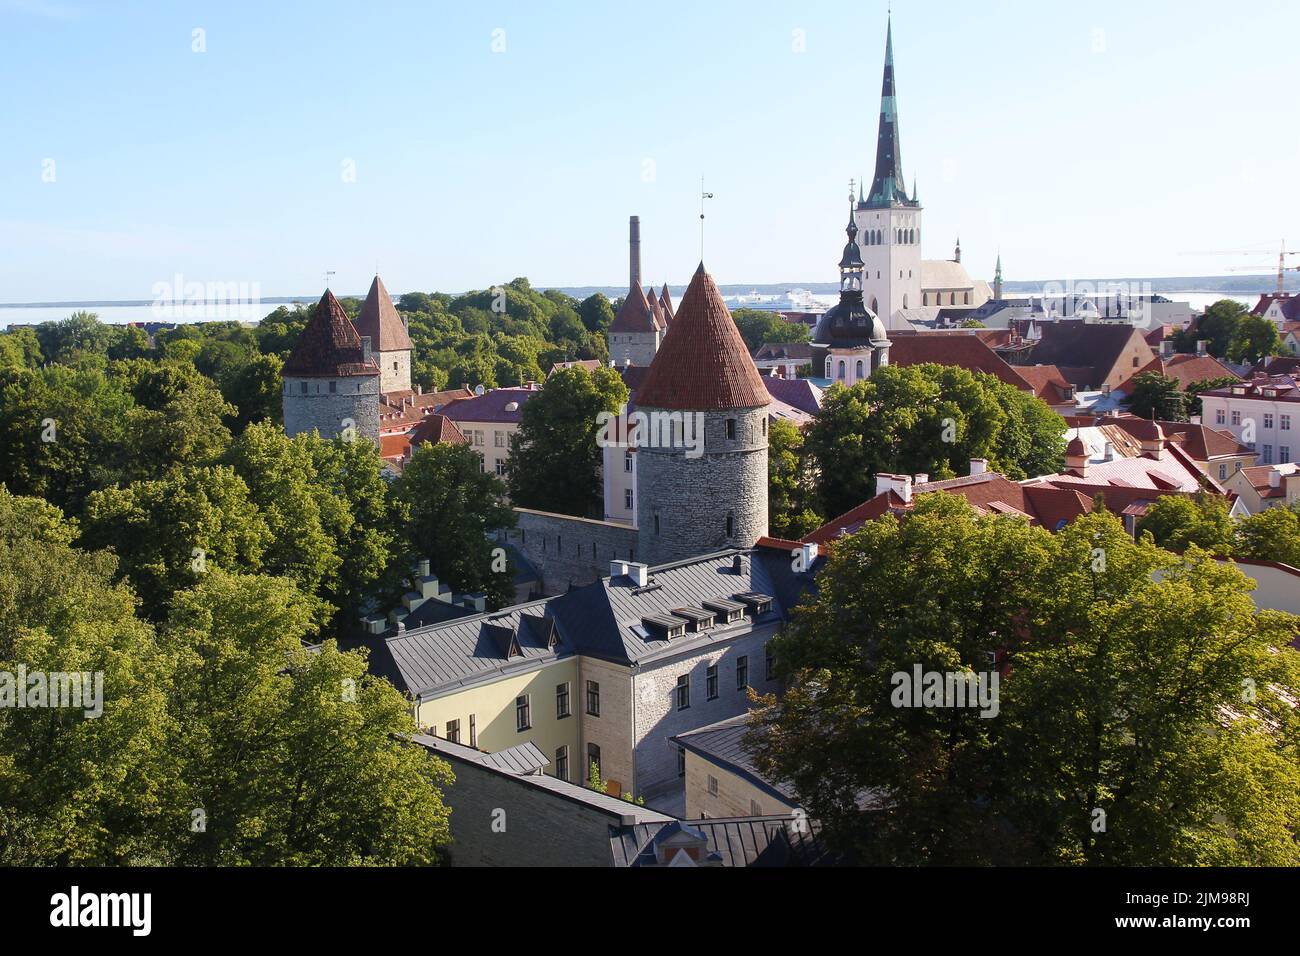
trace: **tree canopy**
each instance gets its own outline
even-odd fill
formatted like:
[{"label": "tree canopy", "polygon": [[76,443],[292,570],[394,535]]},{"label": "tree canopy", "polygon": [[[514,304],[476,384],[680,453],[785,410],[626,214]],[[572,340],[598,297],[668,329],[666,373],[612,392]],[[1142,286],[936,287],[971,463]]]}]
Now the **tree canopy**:
[{"label": "tree canopy", "polygon": [[952,366],[924,365],[904,367],[883,365],[868,380],[847,388],[837,384],[827,391],[820,416],[806,430],[806,447],[817,473],[818,512],[829,518],[843,513],[873,496],[876,473],[928,474],[935,480],[966,474],[971,458],[989,459],[990,467],[1015,480],[1057,471],[1063,462],[1065,423],[1041,401],[989,375]]},{"label": "tree canopy", "polygon": [[[836,542],[812,599],[773,646],[787,693],[762,700],[749,737],[763,773],[791,783],[829,841],[871,864],[956,864],[1295,865],[1300,859],[1293,832],[1300,823],[1300,761],[1295,748],[1300,719],[1286,697],[1300,691],[1300,655],[1289,648],[1300,619],[1275,612],[1255,612],[1249,578],[1193,546],[1181,557],[1129,537],[1116,517],[1099,510],[1054,535],[1007,516],[978,515],[959,497],[923,494],[905,520],[887,516]],[[999,679],[994,707],[905,706],[897,691],[917,670]]]}]

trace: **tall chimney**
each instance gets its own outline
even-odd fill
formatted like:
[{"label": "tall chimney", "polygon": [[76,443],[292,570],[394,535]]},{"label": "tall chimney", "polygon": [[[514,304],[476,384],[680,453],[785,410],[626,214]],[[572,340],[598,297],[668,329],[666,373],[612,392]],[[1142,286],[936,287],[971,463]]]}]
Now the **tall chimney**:
[{"label": "tall chimney", "polygon": [[630,264],[629,289],[634,285],[639,283],[641,279],[640,226],[638,216],[631,216],[629,222]]}]

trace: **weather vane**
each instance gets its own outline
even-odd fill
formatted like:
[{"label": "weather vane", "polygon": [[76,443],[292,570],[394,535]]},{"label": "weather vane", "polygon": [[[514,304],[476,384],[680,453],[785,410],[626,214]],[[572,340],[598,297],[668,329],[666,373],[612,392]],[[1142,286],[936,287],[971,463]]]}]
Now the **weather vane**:
[{"label": "weather vane", "polygon": [[849,194],[849,199],[850,203],[854,201],[855,195],[856,179],[852,177],[849,181],[849,185],[850,189]]},{"label": "weather vane", "polygon": [[328,290],[331,278],[337,273],[335,271],[331,270],[324,273],[325,283],[326,287]]},{"label": "weather vane", "polygon": [[714,198],[714,194],[704,190],[704,178],[701,176],[701,204],[700,208],[701,232],[701,262],[703,261],[704,253],[704,222],[705,218],[704,207],[704,201],[708,199]]}]

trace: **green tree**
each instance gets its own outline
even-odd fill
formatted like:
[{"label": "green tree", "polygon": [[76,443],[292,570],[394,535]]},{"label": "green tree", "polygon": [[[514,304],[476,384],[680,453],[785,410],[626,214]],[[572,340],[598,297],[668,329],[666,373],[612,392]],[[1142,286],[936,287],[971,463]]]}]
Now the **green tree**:
[{"label": "green tree", "polygon": [[86,553],[70,546],[77,529],[43,500],[12,496],[0,485],[0,671],[14,675],[21,664],[31,673],[67,672],[100,674],[100,715],[84,697],[82,708],[0,706],[0,865],[117,865],[167,862],[158,851],[157,830],[175,780],[174,752],[166,745],[174,726],[165,706],[172,670],[155,641],[153,628],[135,617],[136,597],[125,584],[115,582],[117,561],[106,552]]},{"label": "green tree", "polygon": [[1285,353],[1285,347],[1276,325],[1262,316],[1246,315],[1241,318],[1233,332],[1227,352],[1228,357],[1232,362],[1253,364],[1265,358]]},{"label": "green tree", "polygon": [[1214,303],[1187,329],[1178,331],[1174,337],[1176,351],[1186,353],[1195,352],[1197,340],[1206,340],[1209,353],[1217,357],[1224,357],[1228,354],[1229,346],[1238,325],[1249,312],[1240,302],[1225,298]]},{"label": "green tree", "polygon": [[1202,492],[1193,497],[1167,495],[1159,497],[1137,524],[1137,534],[1149,533],[1157,546],[1180,553],[1193,544],[1225,557],[1233,552],[1234,526],[1226,499],[1219,495]]},{"label": "green tree", "polygon": [[[1254,609],[1249,578],[1193,547],[1182,558],[1129,537],[1118,520],[1101,509],[1055,535],[1008,516],[978,515],[956,497],[921,496],[911,517],[886,517],[837,542],[814,595],[774,646],[786,695],[760,701],[751,741],[760,771],[791,783],[830,842],[854,851],[863,862],[1182,865],[1235,864],[1294,865],[1300,858],[1293,834],[1300,821],[1300,766],[1294,744],[1300,721],[1286,698],[1300,689],[1300,657],[1288,647],[1300,618]],[[918,665],[924,672],[988,673],[990,650],[1003,661],[996,708],[907,706],[898,692]]]},{"label": "green tree", "polygon": [[1246,559],[1278,562],[1300,568],[1300,512],[1295,504],[1287,508],[1268,508],[1248,517],[1237,525],[1234,550],[1235,556]]},{"label": "green tree", "polygon": [[585,328],[591,332],[605,334],[616,315],[609,300],[603,293],[597,292],[583,300],[580,304],[578,313]]},{"label": "green tree", "polygon": [[1057,470],[1064,451],[1064,421],[1040,401],[989,375],[949,366],[927,365],[903,367],[889,365],[878,369],[870,379],[847,389],[836,384],[827,392],[820,416],[806,429],[806,447],[816,465],[819,512],[829,518],[843,513],[873,496],[876,473],[929,474],[935,480],[967,473],[971,458],[987,458],[992,468],[1015,480]]},{"label": "green tree", "polygon": [[743,309],[734,310],[732,317],[747,347],[751,354],[765,343],[798,343],[807,342],[810,337],[810,329],[801,323],[787,321],[778,313],[763,310]]},{"label": "green tree", "polygon": [[511,438],[511,453],[507,480],[512,503],[522,507],[587,517],[599,506],[602,449],[598,442],[601,431],[600,415],[616,413],[628,401],[628,391],[617,371],[603,367],[592,371],[575,365],[552,374],[541,391],[523,405],[520,427]]},{"label": "green tree", "polygon": [[432,573],[458,591],[487,593],[494,608],[513,602],[512,574],[488,536],[495,530],[514,526],[514,512],[501,501],[506,489],[500,479],[483,471],[479,456],[469,445],[421,444],[393,486],[394,497],[410,511],[406,537],[413,556],[428,557]]},{"label": "green tree", "polygon": [[181,806],[202,810],[205,827],[193,833],[188,812],[169,833],[178,863],[198,865],[425,865],[438,861],[437,848],[448,843],[448,813],[439,792],[452,782],[448,765],[401,739],[416,732],[407,701],[391,685],[368,674],[362,654],[339,653],[332,641],[311,652],[300,641],[314,631],[312,604],[284,579],[232,574],[215,570],[195,587],[178,594],[166,627],[167,643],[176,649],[176,677],[169,697],[178,730],[174,747],[183,758]]},{"label": "green tree", "polygon": [[769,528],[774,536],[796,541],[822,525],[825,520],[810,506],[815,494],[815,484],[804,449],[804,435],[798,425],[786,420],[775,420],[770,423],[768,455],[769,493]]},{"label": "green tree", "polygon": [[33,369],[39,367],[43,360],[38,339],[34,329],[23,327],[0,332],[0,369],[9,368],[21,369],[26,368]]},{"label": "green tree", "polygon": [[87,501],[80,540],[87,549],[113,548],[121,560],[121,569],[142,599],[147,616],[161,619],[175,592],[192,586],[214,568],[257,570],[272,539],[265,520],[249,497],[248,486],[231,467],[182,468],[164,478],[96,491]]},{"label": "green tree", "polygon": [[1125,408],[1132,414],[1139,417],[1156,420],[1179,422],[1187,420],[1188,396],[1183,392],[1177,379],[1152,372],[1144,372],[1133,379],[1132,391],[1123,401]]}]

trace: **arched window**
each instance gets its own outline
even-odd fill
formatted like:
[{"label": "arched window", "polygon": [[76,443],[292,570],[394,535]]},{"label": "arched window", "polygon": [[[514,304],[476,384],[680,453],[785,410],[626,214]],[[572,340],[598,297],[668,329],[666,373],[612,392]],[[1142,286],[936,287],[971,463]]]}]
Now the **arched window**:
[{"label": "arched window", "polygon": [[879,311],[878,303],[877,299],[873,298],[871,304],[871,311],[878,315]]},{"label": "arched window", "polygon": [[971,304],[971,294],[968,290],[964,295],[964,301],[967,305]]},{"label": "arched window", "polygon": [[909,307],[908,302],[908,296],[904,293],[903,299],[902,308],[906,309]]},{"label": "arched window", "polygon": [[864,369],[862,360],[858,360],[856,363],[855,376],[855,380],[862,380],[864,377]]},{"label": "arched window", "polygon": [[832,359],[828,357],[826,361],[826,368],[825,370],[827,378],[833,378],[833,363]]},{"label": "arched window", "polygon": [[844,380],[846,375],[846,365],[845,361],[841,360],[838,365],[838,377],[840,380]]}]

